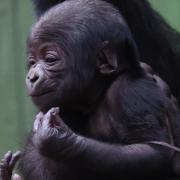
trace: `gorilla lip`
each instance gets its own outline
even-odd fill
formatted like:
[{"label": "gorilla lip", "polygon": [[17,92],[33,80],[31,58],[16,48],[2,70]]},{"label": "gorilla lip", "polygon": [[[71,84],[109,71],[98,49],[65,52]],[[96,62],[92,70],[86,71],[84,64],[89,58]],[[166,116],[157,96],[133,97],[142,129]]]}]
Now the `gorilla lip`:
[{"label": "gorilla lip", "polygon": [[48,94],[54,91],[52,90],[48,90],[50,91],[47,91],[39,93],[36,93],[32,94],[34,93],[30,93],[28,94],[32,97],[40,97]]}]

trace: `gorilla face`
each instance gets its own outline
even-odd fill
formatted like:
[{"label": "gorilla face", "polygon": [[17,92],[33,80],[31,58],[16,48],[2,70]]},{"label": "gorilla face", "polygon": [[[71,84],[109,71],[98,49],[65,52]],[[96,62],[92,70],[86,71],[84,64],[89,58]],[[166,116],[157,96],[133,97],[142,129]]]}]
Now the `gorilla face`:
[{"label": "gorilla face", "polygon": [[38,108],[43,110],[48,109],[49,109],[49,107],[55,106],[62,101],[63,101],[63,92],[67,92],[68,88],[64,89],[67,82],[69,82],[70,77],[68,71],[65,60],[65,55],[61,48],[58,45],[54,43],[34,43],[32,38],[32,40],[28,48],[28,71],[26,79],[26,83],[28,91],[28,93],[32,98],[33,102],[37,105]]}]

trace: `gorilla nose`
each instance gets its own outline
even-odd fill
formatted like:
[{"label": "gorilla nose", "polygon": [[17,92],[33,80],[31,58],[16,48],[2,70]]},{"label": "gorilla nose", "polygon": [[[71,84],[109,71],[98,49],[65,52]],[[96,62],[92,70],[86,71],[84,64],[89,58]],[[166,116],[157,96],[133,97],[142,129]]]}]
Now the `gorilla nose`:
[{"label": "gorilla nose", "polygon": [[39,78],[39,76],[37,75],[32,76],[34,77],[29,77],[28,75],[28,79],[29,79],[31,83],[35,83]]},{"label": "gorilla nose", "polygon": [[31,70],[27,76],[27,78],[28,82],[32,85],[36,83],[38,81],[39,77],[38,73],[34,70]]},{"label": "gorilla nose", "polygon": [[36,94],[39,90],[40,92],[41,87],[40,89],[39,87],[45,79],[44,76],[43,71],[40,65],[38,65],[36,66],[31,68],[28,73],[26,77],[26,83],[27,89],[30,95],[31,94]]}]

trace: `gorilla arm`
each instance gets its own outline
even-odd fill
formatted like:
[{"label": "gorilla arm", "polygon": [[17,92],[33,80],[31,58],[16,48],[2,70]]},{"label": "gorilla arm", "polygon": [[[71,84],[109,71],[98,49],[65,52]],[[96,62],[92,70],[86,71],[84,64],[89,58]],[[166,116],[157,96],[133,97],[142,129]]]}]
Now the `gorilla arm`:
[{"label": "gorilla arm", "polygon": [[[43,117],[43,121],[41,118],[37,118],[34,124],[34,132],[33,141],[36,145],[36,146],[44,156],[56,160],[63,161],[63,163],[68,163],[68,165],[77,171],[84,169],[88,173],[92,175],[92,173],[102,175],[104,176],[105,174],[109,177],[125,177],[132,176],[138,177],[141,176],[141,171],[146,172],[145,174],[150,176],[154,173],[158,172],[159,169],[165,169],[161,166],[166,166],[168,161],[169,161],[170,153],[163,148],[156,148],[147,144],[136,144],[121,146],[123,145],[115,145],[101,142],[78,135],[71,131],[64,123],[61,119],[58,114],[58,108],[51,108]],[[148,170],[151,169],[151,172]]]}]

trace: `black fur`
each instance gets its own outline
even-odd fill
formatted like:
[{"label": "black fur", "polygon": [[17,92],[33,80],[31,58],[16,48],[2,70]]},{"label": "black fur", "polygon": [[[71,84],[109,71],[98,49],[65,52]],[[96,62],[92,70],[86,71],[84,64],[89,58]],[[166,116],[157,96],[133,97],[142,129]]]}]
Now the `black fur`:
[{"label": "black fur", "polygon": [[[168,131],[167,120],[175,125],[179,125],[179,115],[168,96],[157,85],[153,78],[146,74],[140,66],[138,53],[133,39],[128,27],[120,14],[107,3],[97,0],[93,0],[90,4],[89,0],[70,0],[55,7],[40,17],[37,23],[34,27],[29,37],[28,44],[29,60],[28,58],[29,70],[26,80],[29,92],[34,102],[41,112],[36,118],[34,128],[26,145],[22,156],[20,165],[22,174],[25,180],[34,180],[38,179],[43,180],[92,180],[143,179],[167,179],[173,175],[172,166],[171,152],[168,148],[150,143],[150,141],[158,141],[171,143],[170,135]],[[54,58],[47,59],[48,50],[47,45],[50,42],[54,44],[50,46],[51,54],[58,54]],[[57,112],[55,106],[60,107],[60,112]],[[177,135],[172,131],[173,138],[177,138]],[[179,142],[178,137],[174,142]]]},{"label": "black fur", "polygon": [[[131,30],[138,47],[141,56],[141,60],[151,65],[153,69],[161,78],[167,82],[171,89],[171,90],[176,97],[180,102],[180,83],[179,79],[180,75],[180,37],[179,33],[169,26],[164,20],[156,11],[152,9],[148,1],[146,0],[105,0],[107,1],[115,6],[120,12],[124,17],[128,24]],[[33,0],[35,5],[38,16],[42,15],[46,10],[55,5],[63,1],[61,0]]]}]

